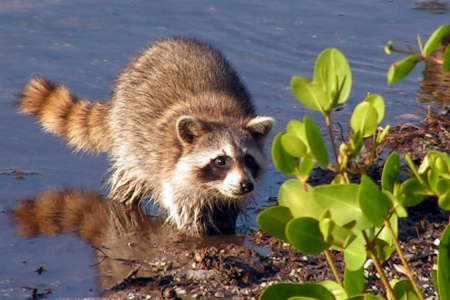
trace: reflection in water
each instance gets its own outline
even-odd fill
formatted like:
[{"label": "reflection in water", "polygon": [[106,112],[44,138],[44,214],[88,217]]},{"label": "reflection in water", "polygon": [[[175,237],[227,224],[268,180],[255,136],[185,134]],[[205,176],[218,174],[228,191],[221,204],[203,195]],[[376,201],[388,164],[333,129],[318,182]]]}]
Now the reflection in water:
[{"label": "reflection in water", "polygon": [[164,225],[160,218],[145,215],[139,206],[130,207],[114,201],[105,201],[104,197],[96,192],[79,190],[74,190],[57,190],[40,195],[34,200],[25,200],[19,201],[19,207],[14,210],[15,225],[22,237],[29,238],[41,235],[52,236],[67,233],[75,233],[82,238],[87,240],[95,249],[95,257],[100,273],[100,286],[105,289],[112,287],[123,280],[136,266],[131,261],[145,262],[147,268],[140,268],[139,277],[152,277],[152,266],[166,262],[186,261],[186,251],[213,245],[220,248],[222,244],[234,243],[243,244],[243,237],[236,236],[203,238],[202,240],[186,240],[180,236],[169,226]]},{"label": "reflection in water", "polygon": [[[419,93],[418,101],[421,102],[441,104],[447,107],[450,102],[450,72],[442,72],[442,65],[435,63],[429,59],[425,61],[424,80],[420,85],[422,90]],[[431,55],[431,59],[438,59],[442,60],[445,47],[440,45],[436,51],[436,52]],[[449,38],[442,43],[445,45],[450,45],[450,38]]]}]

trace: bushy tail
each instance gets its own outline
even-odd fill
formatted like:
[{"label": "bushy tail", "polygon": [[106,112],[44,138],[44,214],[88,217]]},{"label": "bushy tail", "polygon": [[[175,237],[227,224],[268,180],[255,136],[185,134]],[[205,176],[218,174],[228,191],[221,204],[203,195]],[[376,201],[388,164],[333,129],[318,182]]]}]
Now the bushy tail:
[{"label": "bushy tail", "polygon": [[108,126],[106,121],[106,117],[108,110],[108,104],[102,103],[92,103],[86,100],[80,100],[75,96],[64,86],[56,86],[47,80],[40,78],[30,80],[25,88],[19,100],[19,107],[22,113],[35,116],[39,120],[45,131],[55,134],[67,140],[68,144],[76,148],[77,151],[81,150],[91,152],[107,152],[110,148],[110,142]]}]

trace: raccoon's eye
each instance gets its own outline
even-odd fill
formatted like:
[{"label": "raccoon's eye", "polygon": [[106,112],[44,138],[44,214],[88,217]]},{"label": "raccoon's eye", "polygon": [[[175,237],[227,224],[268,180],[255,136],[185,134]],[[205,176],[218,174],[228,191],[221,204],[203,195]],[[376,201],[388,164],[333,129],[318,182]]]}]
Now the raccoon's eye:
[{"label": "raccoon's eye", "polygon": [[256,163],[254,157],[250,155],[246,155],[245,158],[245,162],[247,166],[251,167],[256,165]]},{"label": "raccoon's eye", "polygon": [[221,157],[217,157],[214,161],[215,165],[219,167],[223,167],[227,165],[227,157],[223,156],[219,156]]}]

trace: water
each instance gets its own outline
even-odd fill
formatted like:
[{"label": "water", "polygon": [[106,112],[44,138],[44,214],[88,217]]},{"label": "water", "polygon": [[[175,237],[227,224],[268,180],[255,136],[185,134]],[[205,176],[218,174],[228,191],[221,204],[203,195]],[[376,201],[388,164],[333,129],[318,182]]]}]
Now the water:
[{"label": "water", "polygon": [[[44,76],[60,84],[65,84],[76,94],[91,100],[107,100],[114,77],[131,57],[155,39],[172,35],[198,38],[211,43],[222,50],[240,74],[254,97],[258,112],[277,118],[277,125],[269,141],[293,118],[301,119],[307,113],[320,122],[319,116],[304,109],[294,98],[289,88],[289,82],[292,75],[311,77],[315,59],[322,50],[329,47],[339,48],[348,58],[353,71],[354,86],[348,106],[333,117],[345,126],[353,108],[368,92],[382,94],[387,103],[386,123],[417,121],[424,113],[423,109],[427,104],[418,103],[416,99],[420,88],[423,66],[401,83],[391,87],[387,86],[385,75],[390,63],[401,58],[385,56],[383,49],[389,39],[399,46],[415,45],[417,33],[425,38],[440,25],[448,22],[448,13],[439,14],[417,9],[415,1],[221,1],[104,1],[3,0],[0,4],[0,151],[0,206],[2,210],[0,226],[0,288],[3,296],[7,294],[12,298],[29,296],[29,291],[20,287],[25,285],[52,287],[55,294],[48,297],[86,297],[98,294],[95,268],[88,268],[95,260],[87,242],[73,234],[50,237],[40,234],[28,239],[19,237],[11,215],[19,199],[35,198],[38,194],[66,187],[74,187],[105,192],[103,175],[109,166],[105,156],[76,155],[58,138],[43,133],[34,120],[18,114],[14,106],[15,100],[28,78],[36,76]],[[275,203],[267,200],[271,196],[276,196],[282,176],[270,165],[255,202],[250,208],[248,220],[242,221],[239,226],[245,232],[245,227],[256,228],[255,219],[257,210]],[[32,269],[44,264],[50,271],[38,276]],[[14,169],[24,172],[23,179],[19,179],[12,173]],[[59,269],[52,266],[60,264],[64,265]]]}]

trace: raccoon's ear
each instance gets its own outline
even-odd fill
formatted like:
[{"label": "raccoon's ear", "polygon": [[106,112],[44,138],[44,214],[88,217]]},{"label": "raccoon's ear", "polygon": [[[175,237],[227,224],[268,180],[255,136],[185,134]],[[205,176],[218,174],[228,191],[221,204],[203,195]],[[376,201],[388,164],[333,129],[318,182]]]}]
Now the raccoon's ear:
[{"label": "raccoon's ear", "polygon": [[275,121],[273,118],[264,116],[257,116],[249,121],[246,125],[246,127],[253,135],[259,141],[261,141],[267,137],[273,127],[275,123]]},{"label": "raccoon's ear", "polygon": [[193,144],[197,138],[199,138],[204,132],[204,124],[199,120],[193,117],[189,116],[181,116],[176,123],[176,130],[178,138],[182,144]]}]

